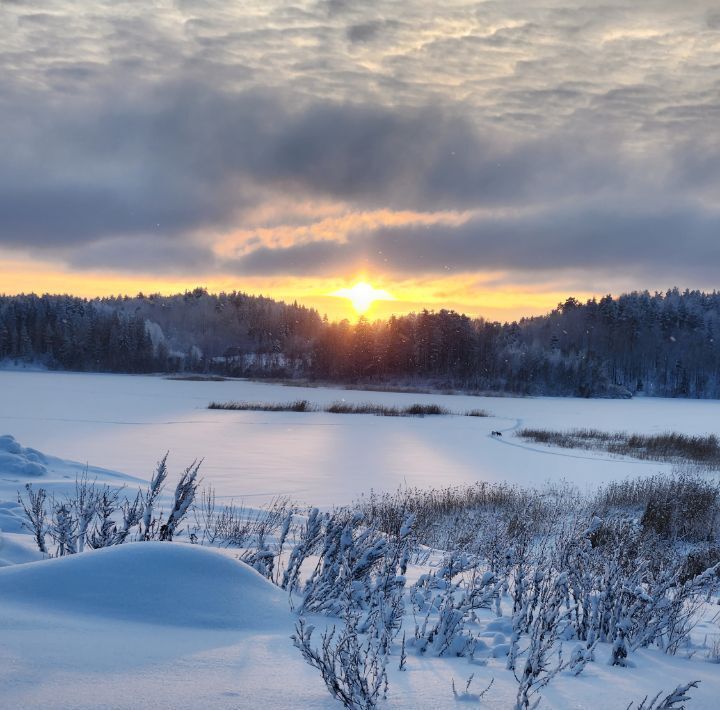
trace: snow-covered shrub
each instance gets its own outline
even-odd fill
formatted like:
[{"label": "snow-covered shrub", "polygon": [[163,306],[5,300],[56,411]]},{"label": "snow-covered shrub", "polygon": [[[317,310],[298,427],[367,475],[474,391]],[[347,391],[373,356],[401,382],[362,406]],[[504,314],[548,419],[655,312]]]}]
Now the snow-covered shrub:
[{"label": "snow-covered shrub", "polygon": [[180,524],[186,515],[195,498],[199,482],[197,478],[202,461],[193,461],[182,473],[176,486],[173,504],[167,519],[159,528],[159,539],[165,541],[172,540]]},{"label": "snow-covered shrub", "polygon": [[374,528],[365,526],[363,515],[359,513],[342,514],[338,512],[325,517],[317,564],[302,588],[299,611],[318,612],[339,616],[348,606],[357,609],[363,609],[370,597],[373,584],[372,576],[383,558],[389,551],[389,542]]},{"label": "snow-covered shrub", "polygon": [[47,497],[47,493],[45,489],[41,488],[35,491],[29,482],[25,487],[25,497],[23,498],[22,494],[18,494],[18,501],[22,507],[26,518],[23,524],[33,535],[38,548],[43,554],[48,554],[46,542],[46,536],[48,532],[47,510],[45,506]]},{"label": "snow-covered shrub", "polygon": [[[290,592],[291,601],[297,598],[300,612],[317,612],[343,618],[343,625],[323,633],[321,648],[313,649],[310,641],[313,629],[300,620],[294,640],[307,662],[319,669],[330,692],[348,708],[373,708],[387,686],[386,665],[396,637],[401,630],[405,607],[405,576],[409,559],[414,516],[407,515],[395,535],[385,535],[366,523],[362,512],[341,511],[322,514],[312,509],[289,558],[280,584]],[[317,555],[318,559],[307,579],[301,580],[302,565],[312,555]],[[399,665],[402,671],[406,663],[405,640],[403,636]]]},{"label": "snow-covered shrub", "polygon": [[33,535],[39,550],[49,555],[46,538],[49,534],[55,543],[55,557],[83,552],[86,546],[98,548],[121,544],[130,539],[150,540],[157,539],[171,540],[192,506],[198,483],[197,479],[200,463],[195,462],[182,473],[176,489],[173,504],[167,520],[163,520],[162,511],[157,511],[157,503],[167,476],[166,456],[160,461],[146,492],[138,491],[134,498],[121,497],[121,491],[105,485],[101,487],[87,479],[86,472],[76,479],[74,492],[60,500],[48,497],[47,491],[42,488],[35,491],[29,483],[17,497],[27,519],[22,523]]},{"label": "snow-covered shrub", "polygon": [[717,539],[720,532],[720,483],[704,475],[703,471],[692,467],[676,467],[672,474],[661,474],[649,477],[608,483],[599,492],[594,503],[603,516],[614,511],[640,511],[640,523],[645,530],[654,532],[662,538],[670,540],[681,539],[686,542],[711,542]]},{"label": "snow-covered shrub", "polygon": [[393,640],[401,630],[405,607],[405,591],[407,566],[409,561],[412,530],[414,515],[407,516],[396,537],[388,541],[382,564],[370,585],[370,594],[366,604],[366,612],[360,627],[362,631],[370,634],[379,640],[386,652],[389,652]]},{"label": "snow-covered shrub", "polygon": [[358,632],[358,618],[349,613],[339,630],[334,626],[321,634],[321,645],[316,649],[312,644],[313,626],[308,626],[302,618],[298,621],[295,632],[292,637],[294,645],[298,648],[308,664],[319,670],[330,693],[341,702],[344,707],[353,710],[372,710],[387,691],[387,652],[378,640],[370,636],[362,638]]},{"label": "snow-covered shrub", "polygon": [[[648,703],[648,695],[637,705],[636,710],[669,710],[673,709],[680,710],[684,710],[685,705],[680,704],[688,701],[692,698],[686,694],[692,688],[696,688],[700,681],[695,681],[682,686],[678,686],[669,694],[661,700],[662,690]],[[626,710],[634,710],[634,705],[631,701]]]},{"label": "snow-covered shrub", "polygon": [[494,678],[492,678],[489,684],[485,688],[485,689],[478,693],[471,692],[470,689],[472,683],[474,679],[474,674],[471,674],[466,682],[464,690],[458,692],[456,688],[454,679],[453,677],[451,685],[453,695],[456,700],[462,702],[480,702],[485,695],[489,692],[494,682]]},{"label": "snow-covered shrub", "polygon": [[196,501],[192,508],[194,520],[194,525],[190,527],[191,535],[201,544],[215,545],[244,549],[239,557],[276,583],[280,584],[281,572],[280,560],[285,542],[290,531],[296,509],[287,497],[277,497],[264,507],[257,509],[247,509],[243,505],[227,504],[218,509],[216,502],[215,493],[211,486],[201,491],[199,502]]},{"label": "snow-covered shrub", "polygon": [[202,461],[193,461],[182,473],[175,489],[175,495],[172,507],[165,523],[161,525],[158,536],[160,540],[172,540],[180,524],[193,503],[200,482],[197,477]]},{"label": "snow-covered shrub", "polygon": [[431,617],[429,609],[422,626],[416,629],[415,646],[419,653],[423,654],[428,653],[439,656],[473,656],[476,640],[472,633],[465,627],[466,616],[461,609],[457,608],[452,593],[446,592],[440,595],[441,599],[437,615],[432,623],[428,623]]},{"label": "snow-covered shrub", "polygon": [[[524,650],[522,668],[518,675],[516,666],[513,670],[519,685],[515,708],[524,710],[531,707],[531,700],[560,672],[568,667],[569,663],[563,660],[559,645],[562,626],[566,618],[565,602],[567,593],[567,577],[563,572],[554,576],[548,571],[538,570],[537,574],[540,578],[535,587],[538,593],[538,599],[529,613],[531,620],[529,625],[527,646]],[[517,664],[519,639],[514,635],[512,656]],[[557,659],[553,653],[557,648],[558,652]]]},{"label": "snow-covered shrub", "polygon": [[720,636],[716,636],[710,640],[709,645],[706,637],[705,645],[707,649],[705,656],[705,659],[709,662],[715,664],[720,664]]},{"label": "snow-covered shrub", "polygon": [[706,590],[717,582],[717,565],[691,578],[686,575],[686,558],[656,536],[625,520],[603,522],[594,517],[585,533],[567,540],[563,567],[567,570],[569,599],[572,603],[572,611],[568,618],[576,637],[590,645],[597,641],[613,643],[612,664],[625,664],[627,653],[641,647],[655,645],[669,653],[675,653],[692,628],[696,612]]},{"label": "snow-covered shrub", "polygon": [[[97,506],[96,515],[97,519],[92,532],[88,539],[89,546],[95,549],[124,543],[131,534],[133,530],[139,526],[143,515],[142,496],[140,491],[132,501],[126,499],[119,503],[119,492],[106,486],[99,496]],[[121,515],[122,521],[118,520]]]},{"label": "snow-covered shrub", "polygon": [[243,545],[246,549],[240,556],[242,560],[251,566],[272,582],[279,585],[282,577],[283,569],[282,562],[284,546],[290,532],[295,513],[295,509],[286,498],[276,498],[266,508],[253,512],[246,517],[243,526],[245,541]]},{"label": "snow-covered shrub", "polygon": [[91,548],[96,549],[110,546],[114,544],[117,527],[114,518],[118,509],[118,504],[119,492],[106,487],[99,495],[96,502],[96,511],[97,519],[94,529],[88,539],[88,543]]},{"label": "snow-covered shrub", "polygon": [[138,491],[135,498],[131,501],[127,499],[124,500],[121,507],[122,511],[122,525],[115,528],[112,544],[116,545],[124,543],[132,533],[133,529],[139,526],[144,512],[144,508],[142,500],[142,492]]},{"label": "snow-covered shrub", "polygon": [[77,543],[78,521],[73,517],[71,508],[68,503],[54,503],[52,512],[51,523],[49,530],[50,534],[56,545],[56,556],[59,557],[77,553]]},{"label": "snow-covered shrub", "polygon": [[325,515],[321,514],[317,508],[313,508],[310,512],[306,523],[300,533],[299,539],[296,543],[291,552],[288,563],[282,578],[281,587],[289,591],[291,602],[293,592],[299,589],[301,583],[300,576],[303,562],[310,557],[320,544],[324,530]]},{"label": "snow-covered shrub", "polygon": [[155,538],[158,532],[159,525],[158,521],[154,518],[156,504],[158,499],[162,492],[168,473],[167,464],[167,460],[169,453],[166,453],[158,463],[147,490],[144,494],[143,501],[142,536],[144,540],[149,540]]},{"label": "snow-covered shrub", "polygon": [[479,482],[470,486],[457,486],[434,489],[401,488],[394,493],[379,494],[371,491],[369,496],[361,498],[354,507],[362,512],[368,525],[374,525],[381,531],[389,535],[396,535],[402,525],[407,514],[415,515],[414,535],[417,542],[439,549],[459,549],[461,538],[470,543],[478,538],[477,518],[480,514],[492,511],[501,511],[517,508],[526,497],[526,493],[516,487],[503,483]]},{"label": "snow-covered shrub", "polygon": [[86,470],[80,477],[76,479],[75,490],[75,494],[71,501],[72,506],[75,518],[77,522],[77,552],[83,552],[90,525],[98,509],[98,504],[100,495],[94,482],[88,481]]},{"label": "snow-covered shrub", "polygon": [[480,568],[478,559],[464,554],[446,556],[433,574],[422,575],[412,589],[410,595],[415,623],[414,634],[411,644],[420,654],[465,656],[472,657],[475,651],[477,640],[469,627],[476,622],[476,610],[494,607],[499,614],[499,601],[504,582],[489,570]]}]

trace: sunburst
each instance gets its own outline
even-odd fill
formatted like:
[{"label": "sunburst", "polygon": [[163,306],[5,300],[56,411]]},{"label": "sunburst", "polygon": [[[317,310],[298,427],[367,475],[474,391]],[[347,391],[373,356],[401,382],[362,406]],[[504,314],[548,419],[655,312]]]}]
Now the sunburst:
[{"label": "sunburst", "polygon": [[384,289],[378,289],[366,282],[361,281],[349,288],[343,288],[336,291],[331,295],[348,299],[352,304],[354,309],[358,315],[362,315],[366,313],[375,301],[382,300],[395,300],[393,296]]}]

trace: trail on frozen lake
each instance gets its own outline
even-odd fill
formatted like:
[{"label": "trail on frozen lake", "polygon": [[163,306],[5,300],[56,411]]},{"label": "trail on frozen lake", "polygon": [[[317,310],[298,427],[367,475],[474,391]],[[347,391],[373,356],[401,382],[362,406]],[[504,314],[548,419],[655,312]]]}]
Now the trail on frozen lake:
[{"label": "trail on frozen lake", "polygon": [[[558,429],[582,427],[650,433],[672,430],[688,433],[708,433],[719,430],[720,402],[649,399],[621,400],[581,400],[550,398],[504,398],[371,392],[336,389],[290,387],[246,381],[201,382],[168,380],[161,377],[41,372],[0,372],[0,433],[9,433],[24,445],[73,461],[85,462],[148,480],[159,457],[169,450],[171,465],[177,469],[202,456],[204,481],[214,485],[220,498],[261,497],[283,494],[317,505],[344,503],[372,489],[391,490],[403,485],[426,487],[470,483],[481,479],[540,486],[547,480],[567,479],[584,488],[614,478],[667,469],[663,464],[632,461],[591,454],[576,454],[520,444],[509,431],[500,443],[488,435],[522,419],[524,425]],[[286,401],[303,398],[322,406],[337,400],[403,406],[417,402],[437,403],[459,414],[481,406],[495,416],[489,418],[463,417],[388,418],[369,415],[336,415],[325,413],[263,412],[206,410],[210,400]]]}]

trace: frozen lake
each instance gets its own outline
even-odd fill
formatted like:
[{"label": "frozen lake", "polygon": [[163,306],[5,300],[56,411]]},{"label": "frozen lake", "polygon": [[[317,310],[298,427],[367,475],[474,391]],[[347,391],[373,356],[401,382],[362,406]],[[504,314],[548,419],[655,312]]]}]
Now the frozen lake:
[{"label": "frozen lake", "polygon": [[[344,503],[369,490],[395,489],[403,484],[425,487],[489,480],[538,485],[549,479],[569,479],[584,488],[614,478],[655,473],[666,468],[663,464],[616,459],[590,453],[554,450],[519,442],[511,432],[520,425],[562,429],[582,427],[639,432],[681,431],[687,433],[720,432],[720,402],[664,399],[596,400],[545,398],[506,398],[386,393],[292,387],[243,381],[203,382],[175,381],[153,376],[0,371],[0,434],[11,434],[22,444],[55,456],[148,478],[157,460],[168,450],[173,473],[196,458],[204,458],[203,480],[214,485],[219,496],[248,498],[284,494],[317,505]],[[210,401],[242,400],[284,402],[300,398],[323,404],[338,400],[406,405],[416,402],[437,402],[457,413],[480,407],[494,415],[489,418],[461,417],[392,418],[363,415],[213,411],[206,408]],[[506,431],[502,441],[489,436],[493,429]]]}]

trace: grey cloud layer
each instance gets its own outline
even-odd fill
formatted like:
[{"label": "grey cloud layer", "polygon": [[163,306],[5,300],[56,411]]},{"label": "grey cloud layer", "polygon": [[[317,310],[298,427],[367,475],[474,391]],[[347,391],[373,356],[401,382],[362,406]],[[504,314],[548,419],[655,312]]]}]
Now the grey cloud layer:
[{"label": "grey cloud layer", "polygon": [[[247,273],[302,273],[343,269],[360,261],[396,271],[499,268],[552,271],[591,262],[603,270],[631,262],[659,269],[676,265],[692,271],[716,258],[720,179],[720,80],[720,17],[713,1],[651,0],[645,3],[573,1],[450,3],[440,9],[433,3],[266,2],[244,12],[231,3],[188,0],[152,6],[127,1],[103,5],[41,0],[0,5],[0,125],[0,245],[58,257],[78,267],[231,270]],[[224,262],[213,256],[206,235],[242,227],[245,210],[278,195],[340,200],[351,208],[498,210],[494,218],[476,217],[463,225],[388,229],[274,250],[263,247]]]},{"label": "grey cloud layer", "polygon": [[353,236],[346,242],[328,241],[297,245],[279,249],[259,248],[236,262],[234,268],[240,273],[281,274],[296,267],[306,273],[328,275],[353,265],[373,267],[403,275],[513,269],[534,273],[568,269],[595,269],[631,271],[644,276],[655,273],[667,278],[674,272],[686,278],[697,272],[707,284],[709,275],[716,276],[720,255],[720,213],[699,214],[696,209],[674,210],[656,207],[618,211],[614,205],[568,208],[499,219],[482,217],[471,219],[459,226],[436,225],[387,228]]},{"label": "grey cloud layer", "polygon": [[560,136],[510,143],[495,131],[482,133],[465,120],[440,109],[397,109],[306,100],[298,109],[291,93],[247,91],[234,94],[220,93],[191,82],[157,88],[139,98],[113,94],[102,101],[58,106],[51,122],[42,116],[42,106],[30,103],[0,118],[5,159],[0,170],[0,237],[5,243],[57,245],[122,235],[182,233],[206,226],[229,227],[259,189],[342,199],[363,206],[421,209],[460,208],[514,204],[569,195],[590,185],[613,184],[619,177],[617,152],[612,162],[576,140]]}]

